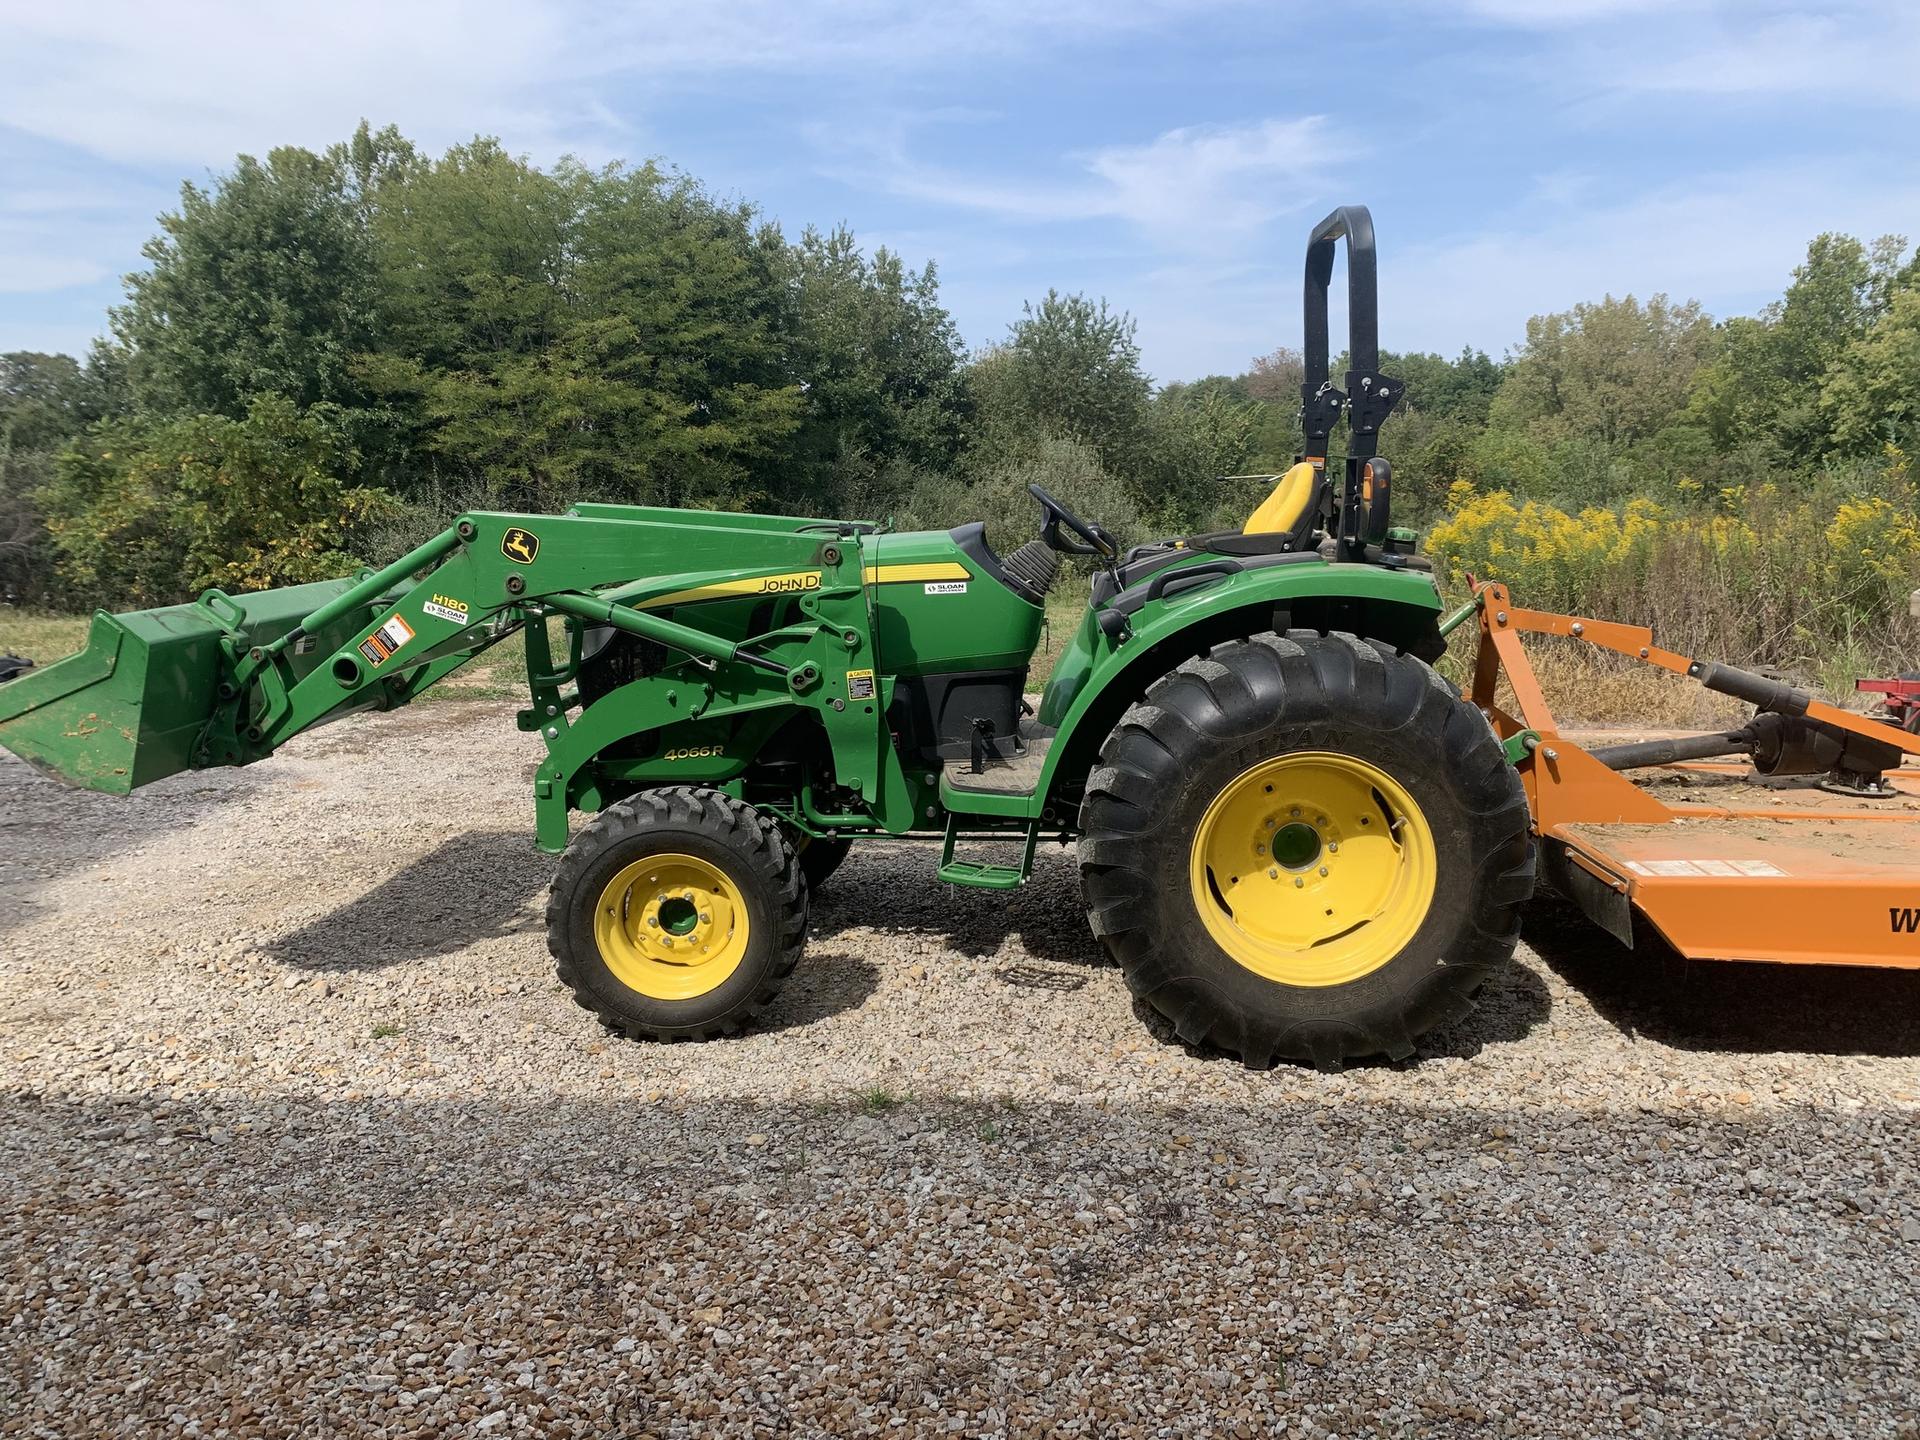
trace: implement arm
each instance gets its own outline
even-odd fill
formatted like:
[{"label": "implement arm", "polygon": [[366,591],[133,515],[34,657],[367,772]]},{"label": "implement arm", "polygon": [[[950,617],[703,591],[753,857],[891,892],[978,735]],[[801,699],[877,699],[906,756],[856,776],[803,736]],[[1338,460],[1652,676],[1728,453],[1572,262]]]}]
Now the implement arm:
[{"label": "implement arm", "polygon": [[[535,781],[540,842],[549,849],[564,844],[570,781],[600,750],[634,733],[683,720],[781,706],[815,709],[832,745],[838,780],[891,829],[911,820],[879,705],[848,705],[846,671],[875,668],[860,539],[827,522],[596,506],[559,518],[475,512],[384,569],[347,581],[234,597],[212,591],[191,605],[121,616],[98,615],[87,651],[8,684],[0,694],[0,741],[42,769],[72,783],[120,793],[183,769],[252,763],[308,729],[346,714],[402,705],[525,622],[531,707],[520,724],[541,734],[549,754]],[[604,623],[684,657],[580,711],[575,679],[584,627]],[[651,611],[715,592],[798,596],[801,620],[764,635],[733,640]],[[568,657],[556,667],[547,641],[547,616],[561,616],[569,636]]]}]

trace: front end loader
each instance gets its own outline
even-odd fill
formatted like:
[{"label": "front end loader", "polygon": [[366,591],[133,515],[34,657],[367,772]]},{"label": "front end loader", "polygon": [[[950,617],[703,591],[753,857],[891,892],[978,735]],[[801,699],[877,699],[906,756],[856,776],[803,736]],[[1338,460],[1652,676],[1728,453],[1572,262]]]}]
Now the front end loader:
[{"label": "front end loader", "polygon": [[[1000,556],[980,525],[898,534],[872,523],[583,504],[560,516],[472,513],[386,568],[337,581],[95,618],[85,651],[0,686],[0,742],[57,779],[118,794],[187,769],[253,763],[319,723],[406,703],[507,635],[523,635],[529,700],[518,722],[543,748],[533,785],[535,843],[560,857],[546,919],[560,978],[606,1024],[636,1038],[707,1038],[736,1031],[769,1003],[802,953],[809,897],[856,844],[937,839],[941,882],[1001,890],[1026,879],[1041,841],[1075,842],[1089,921],[1134,990],[1189,1042],[1219,1045],[1254,1065],[1411,1054],[1419,1035],[1465,1011],[1482,980],[1512,953],[1540,842],[1563,868],[1576,833],[1537,824],[1556,756],[1580,753],[1537,718],[1511,717],[1498,705],[1489,655],[1516,664],[1496,625],[1470,699],[1434,672],[1451,620],[1410,533],[1390,526],[1391,472],[1376,443],[1402,387],[1378,369],[1374,239],[1367,211],[1346,206],[1314,229],[1307,256],[1302,452],[1243,529],[1124,544],[1035,485],[1036,537]],[[1032,705],[1026,700],[1047,597],[1069,557],[1092,573],[1077,628]],[[1339,389],[1328,372],[1328,291],[1340,241],[1346,241],[1350,367]],[[1344,417],[1347,455],[1331,464],[1328,445]]]}]

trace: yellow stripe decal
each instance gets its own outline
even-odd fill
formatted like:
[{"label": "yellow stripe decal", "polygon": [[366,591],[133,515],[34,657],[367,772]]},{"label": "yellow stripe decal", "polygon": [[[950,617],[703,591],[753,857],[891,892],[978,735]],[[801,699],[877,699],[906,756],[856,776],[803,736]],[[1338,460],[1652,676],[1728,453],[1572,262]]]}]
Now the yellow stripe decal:
[{"label": "yellow stripe decal", "polygon": [[966,567],[956,562],[932,562],[926,563],[868,566],[865,571],[866,583],[903,583],[945,581],[965,581],[972,578]]},{"label": "yellow stripe decal", "polygon": [[746,578],[713,583],[665,594],[642,601],[636,608],[651,609],[710,599],[768,594],[792,594],[819,589],[822,577],[818,570]]},{"label": "yellow stripe decal", "polygon": [[[818,589],[822,582],[822,572],[815,570],[721,581],[668,593],[639,602],[636,609],[662,608],[712,599],[773,594],[796,594]],[[924,563],[867,566],[864,571],[865,584],[882,584],[970,580],[971,572],[958,562],[930,562]]]}]

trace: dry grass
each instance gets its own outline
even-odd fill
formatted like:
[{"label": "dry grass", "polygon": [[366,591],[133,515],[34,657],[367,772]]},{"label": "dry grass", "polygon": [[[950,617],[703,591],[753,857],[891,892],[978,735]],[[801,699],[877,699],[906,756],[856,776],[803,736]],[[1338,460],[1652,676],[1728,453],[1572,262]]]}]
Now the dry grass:
[{"label": "dry grass", "polygon": [[[1549,639],[1529,644],[1528,654],[1539,682],[1561,724],[1634,728],[1718,729],[1741,723],[1749,709],[1740,702],[1648,664],[1572,642]],[[1512,706],[1511,690],[1502,679],[1502,705]]]},{"label": "dry grass", "polygon": [[42,666],[76,652],[84,646],[90,623],[89,615],[57,614],[8,607],[0,609],[0,654],[9,654],[29,659]]}]

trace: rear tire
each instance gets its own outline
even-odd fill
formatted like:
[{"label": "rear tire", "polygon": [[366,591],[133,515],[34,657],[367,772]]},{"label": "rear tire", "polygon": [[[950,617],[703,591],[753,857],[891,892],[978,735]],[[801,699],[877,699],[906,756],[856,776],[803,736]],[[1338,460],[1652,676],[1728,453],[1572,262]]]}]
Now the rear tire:
[{"label": "rear tire", "polygon": [[1120,721],[1105,744],[1082,806],[1079,851],[1089,919],[1140,999],[1171,1021],[1182,1041],[1213,1044],[1262,1069],[1280,1058],[1312,1061],[1326,1069],[1363,1056],[1405,1057],[1422,1034],[1465,1013],[1478,986],[1514,950],[1520,905],[1533,891],[1534,868],[1525,791],[1483,715],[1423,662],[1377,642],[1297,630],[1223,645],[1162,677]]},{"label": "rear tire", "polygon": [[734,1033],[765,1009],[793,969],[804,946],[806,895],[799,861],[774,822],[722,792],[696,787],[651,788],[608,807],[572,840],[556,871],[547,911],[548,941],[561,982],[608,1026],[632,1038],[707,1039]]}]

